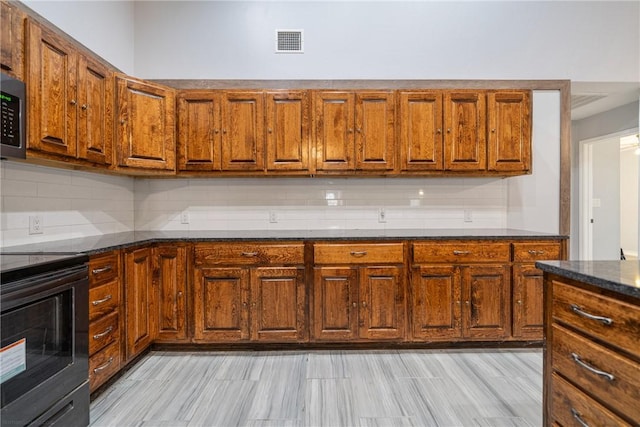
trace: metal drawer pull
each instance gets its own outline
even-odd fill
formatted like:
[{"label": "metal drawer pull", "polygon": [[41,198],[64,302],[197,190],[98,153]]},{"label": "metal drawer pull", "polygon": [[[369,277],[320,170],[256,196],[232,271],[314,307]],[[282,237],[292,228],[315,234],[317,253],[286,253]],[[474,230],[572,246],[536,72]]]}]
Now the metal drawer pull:
[{"label": "metal drawer pull", "polygon": [[597,375],[601,376],[605,378],[609,381],[614,381],[615,379],[614,375],[604,371],[595,368],[587,363],[583,361],[579,355],[575,353],[571,353],[572,358],[577,364],[591,372]]},{"label": "metal drawer pull", "polygon": [[455,255],[467,255],[471,253],[470,251],[466,251],[454,250],[453,253]]},{"label": "metal drawer pull", "polygon": [[570,307],[573,312],[579,315],[588,319],[593,320],[600,322],[605,325],[610,325],[613,323],[612,319],[605,317],[591,314],[584,311],[579,306],[575,304],[571,304]]},{"label": "metal drawer pull", "polygon": [[113,363],[113,357],[110,357],[108,361],[102,365],[93,369],[93,373],[97,373],[105,369],[111,364]]},{"label": "metal drawer pull", "polygon": [[528,250],[528,253],[532,255],[544,255],[545,253],[545,251],[541,250]]},{"label": "metal drawer pull", "polygon": [[92,305],[95,306],[96,306],[112,299],[112,295],[110,294],[108,294],[105,298],[98,300],[92,301]]},{"label": "metal drawer pull", "polygon": [[258,252],[242,252],[241,255],[245,257],[256,257],[258,254]]},{"label": "metal drawer pull", "polygon": [[94,335],[93,334],[93,339],[97,340],[107,335],[113,331],[113,326],[109,326],[104,332]]},{"label": "metal drawer pull", "polygon": [[112,266],[110,265],[108,265],[102,268],[92,269],[92,274],[97,274],[105,272],[112,270]]},{"label": "metal drawer pull", "polygon": [[355,257],[362,257],[366,255],[367,255],[367,251],[351,251],[350,254]]},{"label": "metal drawer pull", "polygon": [[574,419],[583,427],[589,427],[589,424],[582,419],[581,415],[576,409],[572,408],[571,407],[571,412]]}]

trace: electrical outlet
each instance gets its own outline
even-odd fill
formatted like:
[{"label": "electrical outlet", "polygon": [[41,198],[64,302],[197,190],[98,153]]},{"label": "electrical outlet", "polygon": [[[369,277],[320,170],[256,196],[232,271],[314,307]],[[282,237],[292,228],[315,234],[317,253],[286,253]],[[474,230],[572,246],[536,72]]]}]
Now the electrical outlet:
[{"label": "electrical outlet", "polygon": [[273,211],[270,211],[269,214],[269,222],[272,223],[278,223],[278,217],[277,212]]},{"label": "electrical outlet", "polygon": [[464,212],[464,222],[472,222],[472,210],[468,209],[465,209]]},{"label": "electrical outlet", "polygon": [[29,234],[43,234],[43,220],[41,215],[32,215],[34,216],[29,216]]},{"label": "electrical outlet", "polygon": [[183,211],[180,216],[180,220],[181,224],[189,224],[189,212],[187,211]]},{"label": "electrical outlet", "polygon": [[378,211],[378,222],[381,223],[386,223],[387,221],[386,212],[385,208],[380,208]]}]

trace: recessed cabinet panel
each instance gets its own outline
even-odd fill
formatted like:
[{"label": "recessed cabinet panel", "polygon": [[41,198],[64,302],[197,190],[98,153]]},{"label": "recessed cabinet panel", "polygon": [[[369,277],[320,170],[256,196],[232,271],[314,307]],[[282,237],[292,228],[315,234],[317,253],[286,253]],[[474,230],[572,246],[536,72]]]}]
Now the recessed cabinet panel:
[{"label": "recessed cabinet panel", "polygon": [[153,252],[154,258],[154,297],[157,320],[157,339],[175,341],[186,340],[187,336],[186,321],[187,302],[186,291],[186,251],[184,247],[176,245],[162,245],[154,248]]},{"label": "recessed cabinet panel", "polygon": [[393,170],[395,166],[395,98],[393,92],[356,92],[355,128],[356,152],[356,170]]},{"label": "recessed cabinet panel", "polygon": [[514,264],[513,269],[513,331],[512,333],[514,337],[530,339],[542,339],[543,335],[543,273],[532,264]]},{"label": "recessed cabinet panel", "polygon": [[354,94],[349,92],[318,92],[315,101],[316,137],[316,169],[321,170],[353,170],[355,165],[354,116]]},{"label": "recessed cabinet panel", "polygon": [[414,340],[451,339],[461,337],[461,291],[460,276],[456,267],[450,266],[419,266],[414,268],[410,292],[412,304],[411,308]]},{"label": "recessed cabinet panel", "polygon": [[346,340],[356,338],[358,334],[358,294],[357,269],[348,268],[316,267],[315,274],[313,300],[313,335],[316,340]]},{"label": "recessed cabinet panel", "polygon": [[220,128],[221,124],[219,95],[211,91],[204,91],[200,92],[184,92],[179,95],[178,100],[178,170],[193,171],[210,171],[221,170],[221,150],[220,146],[221,136]]},{"label": "recessed cabinet panel", "polygon": [[399,118],[401,169],[407,171],[436,170],[443,170],[443,143],[442,120],[442,92],[419,92],[400,92],[400,113]]},{"label": "recessed cabinet panel", "polygon": [[224,94],[224,101],[222,105],[222,170],[229,171],[259,171],[264,169],[264,137],[263,96],[262,92],[232,92]]},{"label": "recessed cabinet panel", "polygon": [[469,171],[476,170],[480,171],[486,169],[486,105],[484,92],[471,91],[467,92],[445,92],[444,106],[445,110],[445,169],[453,171]]},{"label": "recessed cabinet panel", "polygon": [[20,80],[24,80],[24,27],[25,15],[9,2],[2,1],[0,5],[0,66],[4,72],[11,74]]},{"label": "recessed cabinet panel", "polygon": [[363,267],[360,271],[360,284],[359,288],[360,296],[360,338],[373,339],[399,339],[404,337],[404,295],[402,275],[404,270],[400,267],[387,266],[383,267]]},{"label": "recessed cabinet panel", "polygon": [[501,265],[490,266],[484,265],[480,266],[467,266],[462,268],[463,294],[464,303],[467,307],[463,311],[463,336],[470,338],[492,339],[509,336],[510,332],[509,273],[509,267]]},{"label": "recessed cabinet panel", "polygon": [[130,360],[149,346],[154,338],[154,313],[152,289],[152,272],[153,266],[150,247],[145,247],[125,254],[125,281],[124,285],[125,291],[126,321],[126,359]]},{"label": "recessed cabinet panel", "polygon": [[530,112],[531,106],[530,93],[526,90],[516,92],[488,92],[488,118],[489,128],[488,151],[488,169],[496,171],[528,171],[531,166],[531,133]]},{"label": "recessed cabinet panel", "polygon": [[308,92],[304,91],[291,91],[289,92],[270,92],[266,94],[267,160],[267,171],[304,171],[309,170],[310,117]]}]

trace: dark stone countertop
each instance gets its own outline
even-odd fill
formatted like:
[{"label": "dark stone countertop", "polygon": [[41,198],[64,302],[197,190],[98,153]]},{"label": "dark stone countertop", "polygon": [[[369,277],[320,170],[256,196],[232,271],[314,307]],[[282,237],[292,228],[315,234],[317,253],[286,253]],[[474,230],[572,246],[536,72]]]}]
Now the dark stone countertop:
[{"label": "dark stone countertop", "polygon": [[513,229],[396,229],[394,230],[281,230],[205,231],[145,231],[127,232],[16,246],[1,248],[0,252],[7,253],[83,253],[91,255],[112,250],[125,248],[147,243],[179,241],[198,242],[227,242],[289,240],[287,241],[306,240],[355,241],[362,240],[423,240],[452,239],[471,240],[476,239],[507,240],[548,239],[566,239],[567,236]]},{"label": "dark stone countertop", "polygon": [[547,261],[537,262],[536,266],[545,272],[554,274],[581,282],[593,285],[605,289],[636,298],[640,298],[640,261],[636,260],[627,260],[625,261]]}]

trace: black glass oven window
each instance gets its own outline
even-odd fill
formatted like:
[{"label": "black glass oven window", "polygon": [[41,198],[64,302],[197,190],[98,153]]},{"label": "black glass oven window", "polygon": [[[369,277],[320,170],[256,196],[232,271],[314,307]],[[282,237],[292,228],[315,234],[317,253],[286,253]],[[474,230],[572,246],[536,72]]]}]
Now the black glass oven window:
[{"label": "black glass oven window", "polygon": [[14,95],[13,95],[0,91],[1,119],[1,143],[7,145],[16,147],[20,147],[21,140],[20,137],[20,99]]},{"label": "black glass oven window", "polygon": [[2,383],[1,388],[1,403],[3,407],[18,398],[72,363],[73,355],[73,322],[72,289],[63,292],[14,309],[1,315],[0,324],[1,331],[0,340],[3,348],[22,339],[26,339],[26,370]]}]

